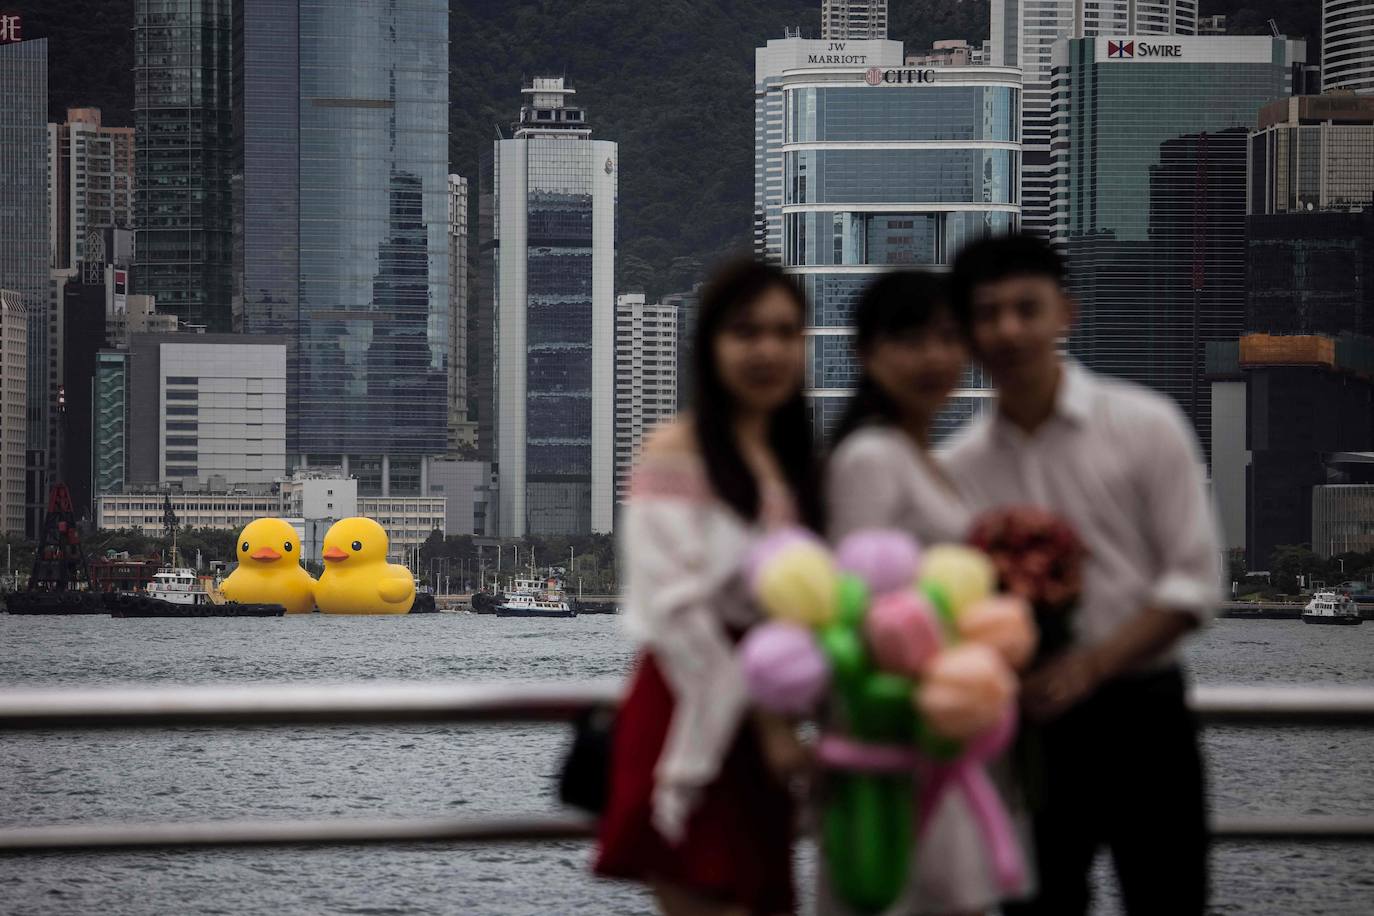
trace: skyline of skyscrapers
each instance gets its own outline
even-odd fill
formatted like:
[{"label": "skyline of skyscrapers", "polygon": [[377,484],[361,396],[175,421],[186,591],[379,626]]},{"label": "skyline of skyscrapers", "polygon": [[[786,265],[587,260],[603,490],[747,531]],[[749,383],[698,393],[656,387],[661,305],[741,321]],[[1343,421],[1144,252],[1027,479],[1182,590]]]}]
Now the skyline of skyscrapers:
[{"label": "skyline of skyscrapers", "polygon": [[[98,229],[135,221],[141,246],[123,292],[159,292],[161,318],[288,341],[288,468],[339,468],[359,478],[360,494],[427,494],[430,459],[443,455],[498,462],[501,495],[484,510],[504,534],[609,531],[619,479],[614,266],[619,157],[601,153],[565,82],[532,85],[513,139],[527,144],[515,161],[499,141],[477,165],[475,300],[467,303],[468,187],[449,160],[447,21],[441,0],[400,12],[356,9],[340,0],[136,0],[134,213],[120,217],[118,163],[134,155],[128,129],[95,129],[100,113],[78,108],[48,130],[48,258],[35,312],[23,318],[32,337],[28,426],[55,410],[64,385],[72,276]],[[1172,81],[1193,45],[1171,36],[1199,29],[1197,0],[994,0],[988,41],[951,39],[909,56],[887,36],[887,3],[822,1],[822,38],[769,40],[755,54],[755,251],[797,276],[813,302],[807,328],[808,389],[819,431],[832,426],[856,371],[847,318],[860,288],[880,272],[904,264],[942,269],[961,243],[982,233],[1055,227],[1090,293],[1076,347],[1093,364],[1119,342],[1121,360],[1110,371],[1156,384],[1203,421],[1199,343],[1229,335],[1241,296],[1270,265],[1242,261],[1247,241],[1292,254],[1308,273],[1272,290],[1271,313],[1291,291],[1306,325],[1330,331],[1345,313],[1309,282],[1312,265],[1360,247],[1364,224],[1343,213],[1302,225],[1255,218],[1369,205],[1367,134],[1342,121],[1342,96],[1303,100],[1296,124],[1233,120],[1221,128],[1159,113],[1161,85],[1178,111],[1200,104]],[[1136,121],[1111,120],[1112,80],[1096,74],[1091,105],[1054,108],[1068,77],[1053,70],[1058,39],[1112,37],[1096,65],[1166,68],[1123,95]],[[1106,179],[1091,207],[1050,206],[1052,183],[1090,158],[1103,175],[1122,163],[1095,146],[1107,133],[1154,158],[1126,184]],[[1326,3],[1324,50],[1344,86],[1368,48],[1361,2]],[[132,395],[114,384],[92,407],[108,459],[92,464],[111,481],[128,442],[110,406]],[[30,507],[43,502],[60,439],[52,422],[28,454]],[[987,389],[972,370],[939,431],[965,420]],[[1260,90],[1215,68],[1197,81],[1248,106]],[[1109,222],[1115,206],[1146,226],[1143,248]],[[688,357],[692,309],[680,310],[677,363]],[[1025,67],[1024,95],[996,63]],[[679,364],[676,401],[684,402],[691,375]],[[1271,188],[1259,204],[1253,179],[1261,167]],[[1086,234],[1072,220],[1090,211],[1095,228]],[[1007,97],[1023,111],[1003,124]],[[1169,118],[1176,132],[1150,133]],[[113,332],[128,322],[109,312]]]},{"label": "skyline of skyscrapers", "polygon": [[584,110],[569,98],[575,91],[560,77],[536,77],[521,90],[525,99],[511,138],[494,140],[494,234],[496,369],[496,457],[500,478],[499,528],[502,536],[587,534],[612,531],[614,511],[614,278],[616,251],[615,219],[618,183],[618,145],[610,140],[594,140]]}]

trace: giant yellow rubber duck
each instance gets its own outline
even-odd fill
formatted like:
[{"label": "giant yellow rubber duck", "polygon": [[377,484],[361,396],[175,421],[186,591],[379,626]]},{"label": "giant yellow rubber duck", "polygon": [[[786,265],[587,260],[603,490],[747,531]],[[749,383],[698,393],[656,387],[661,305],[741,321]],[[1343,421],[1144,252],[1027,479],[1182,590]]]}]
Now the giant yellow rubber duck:
[{"label": "giant yellow rubber duck", "polygon": [[414,577],[405,566],[387,563],[389,539],[381,525],[369,518],[353,517],[337,521],[326,534],[322,553],[325,569],[316,585],[316,602],[321,612],[328,614],[404,614],[410,612],[415,596]]},{"label": "giant yellow rubber duck", "polygon": [[245,527],[238,538],[238,568],[220,585],[224,596],[231,601],[242,603],[281,604],[288,614],[309,613],[314,609],[314,593],[316,582],[300,564],[300,541],[293,527],[280,518],[258,518]]}]

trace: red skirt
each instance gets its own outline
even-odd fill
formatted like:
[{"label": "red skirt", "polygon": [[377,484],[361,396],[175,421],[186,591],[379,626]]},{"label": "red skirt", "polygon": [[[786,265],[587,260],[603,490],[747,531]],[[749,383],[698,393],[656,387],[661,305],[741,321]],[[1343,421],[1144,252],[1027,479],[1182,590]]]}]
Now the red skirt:
[{"label": "red skirt", "polygon": [[753,727],[742,727],[715,780],[704,789],[689,820],[683,841],[675,847],[660,836],[650,821],[655,767],[664,745],[674,706],[674,699],[651,654],[642,655],[630,691],[619,712],[613,741],[609,800],[599,826],[599,852],[595,868],[598,875],[675,885],[758,914],[788,913],[795,908],[791,871],[793,812],[790,796],[767,769]]}]

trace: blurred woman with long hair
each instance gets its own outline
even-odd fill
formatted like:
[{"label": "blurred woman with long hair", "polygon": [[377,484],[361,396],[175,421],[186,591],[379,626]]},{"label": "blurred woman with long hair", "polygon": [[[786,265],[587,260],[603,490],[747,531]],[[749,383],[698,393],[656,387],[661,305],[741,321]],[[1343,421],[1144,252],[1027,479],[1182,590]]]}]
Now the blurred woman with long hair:
[{"label": "blurred woman with long hair", "polygon": [[742,561],[769,528],[800,523],[822,530],[819,485],[811,429],[803,396],[805,302],[799,290],[777,267],[742,261],[720,271],[703,293],[695,343],[695,398],[692,409],[654,432],[645,442],[619,526],[624,573],[623,617],[642,650],[628,694],[618,713],[612,751],[609,802],[601,820],[598,874],[643,881],[651,887],[663,912],[670,914],[775,914],[795,909],[791,876],[792,806],[788,782],[806,766],[807,754],[787,723],[750,709],[734,643],[759,617],[743,577]]}]

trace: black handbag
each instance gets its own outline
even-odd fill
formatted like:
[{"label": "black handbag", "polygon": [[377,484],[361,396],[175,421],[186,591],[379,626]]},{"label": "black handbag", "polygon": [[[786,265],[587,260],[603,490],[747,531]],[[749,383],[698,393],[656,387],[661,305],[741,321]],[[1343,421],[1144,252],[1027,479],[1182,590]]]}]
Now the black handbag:
[{"label": "black handbag", "polygon": [[614,707],[602,706],[585,710],[574,719],[574,738],[560,774],[559,797],[563,803],[597,815],[605,811],[609,790],[610,764],[616,715]]}]

